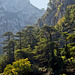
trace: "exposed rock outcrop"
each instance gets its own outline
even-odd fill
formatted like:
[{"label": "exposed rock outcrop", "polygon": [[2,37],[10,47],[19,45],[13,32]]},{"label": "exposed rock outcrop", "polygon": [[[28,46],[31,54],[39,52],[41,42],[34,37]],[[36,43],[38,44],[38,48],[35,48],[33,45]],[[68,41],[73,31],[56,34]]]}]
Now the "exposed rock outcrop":
[{"label": "exposed rock outcrop", "polygon": [[75,0],[50,0],[49,4],[49,8],[47,9],[45,14],[39,19],[35,25],[40,27],[44,25],[44,24],[49,25],[55,25],[58,21],[60,19],[64,16],[66,9],[68,5],[75,4]]}]

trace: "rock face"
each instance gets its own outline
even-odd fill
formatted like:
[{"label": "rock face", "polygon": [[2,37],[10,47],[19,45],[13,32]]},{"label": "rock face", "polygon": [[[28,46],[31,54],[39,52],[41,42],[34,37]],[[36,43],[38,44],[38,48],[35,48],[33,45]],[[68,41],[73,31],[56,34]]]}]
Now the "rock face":
[{"label": "rock face", "polygon": [[49,2],[49,8],[47,9],[45,14],[39,19],[35,25],[40,27],[44,25],[44,24],[49,25],[55,25],[58,21],[60,19],[64,16],[65,12],[66,9],[68,5],[70,5],[75,4],[75,0],[49,0],[52,2]]},{"label": "rock face", "polygon": [[6,32],[11,31],[13,31],[15,33],[23,28],[24,28],[24,26],[28,25],[32,25],[36,23],[37,19],[41,17],[45,12],[45,11],[39,9],[32,5],[29,0],[0,0],[0,44],[3,40],[3,37],[1,35]]}]

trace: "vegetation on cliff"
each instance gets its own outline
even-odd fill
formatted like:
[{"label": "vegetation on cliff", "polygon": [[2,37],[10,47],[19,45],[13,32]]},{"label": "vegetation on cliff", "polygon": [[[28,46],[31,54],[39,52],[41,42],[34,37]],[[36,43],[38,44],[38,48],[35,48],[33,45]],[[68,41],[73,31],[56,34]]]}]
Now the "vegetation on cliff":
[{"label": "vegetation on cliff", "polygon": [[[39,75],[74,75],[75,73],[75,3],[74,5],[70,5],[67,3],[66,5],[69,5],[67,8],[64,17],[63,15],[61,19],[57,20],[59,21],[53,26],[54,25],[49,25],[51,26],[44,24],[45,25],[40,25],[42,24],[41,22],[39,23],[40,27],[32,26],[28,26],[24,29],[18,32],[14,35],[12,32],[8,32],[3,35],[6,37],[6,40],[2,43],[6,45],[3,47],[4,55],[1,56],[0,63],[0,70],[1,74],[3,71],[4,75],[8,74],[7,75]],[[55,3],[56,1],[58,5],[58,7],[60,7],[63,5],[57,1],[61,1],[59,0],[58,0],[53,0],[54,2]],[[53,6],[53,3],[52,6],[50,1],[49,5],[50,4],[52,7],[50,7],[55,9],[55,5]],[[62,2],[64,3],[64,0],[61,0]],[[51,14],[47,13],[48,16]],[[58,9],[59,11],[60,9],[58,8]],[[50,9],[49,11],[51,11]],[[29,58],[29,62],[28,60]],[[66,1],[68,0],[65,0]]]}]

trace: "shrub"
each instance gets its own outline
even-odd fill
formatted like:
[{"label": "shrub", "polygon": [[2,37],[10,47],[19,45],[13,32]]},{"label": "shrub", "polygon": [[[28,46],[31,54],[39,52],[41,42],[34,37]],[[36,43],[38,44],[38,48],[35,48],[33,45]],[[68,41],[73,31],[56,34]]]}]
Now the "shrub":
[{"label": "shrub", "polygon": [[19,61],[13,62],[12,66],[11,64],[7,65],[5,69],[4,70],[4,75],[28,75],[28,74],[31,70],[31,65],[29,60],[28,62],[28,58],[24,59],[20,59]]},{"label": "shrub", "polygon": [[1,74],[8,63],[9,61],[7,56],[5,55],[3,55],[0,59],[0,72]]}]

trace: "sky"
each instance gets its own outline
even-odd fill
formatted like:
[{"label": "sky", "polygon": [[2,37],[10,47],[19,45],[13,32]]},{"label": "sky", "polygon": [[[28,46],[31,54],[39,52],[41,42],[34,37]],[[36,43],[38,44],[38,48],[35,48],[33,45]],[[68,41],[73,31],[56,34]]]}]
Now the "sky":
[{"label": "sky", "polygon": [[48,2],[50,1],[48,0],[30,0],[31,4],[32,4],[38,8],[40,9],[44,8],[46,10]]}]

